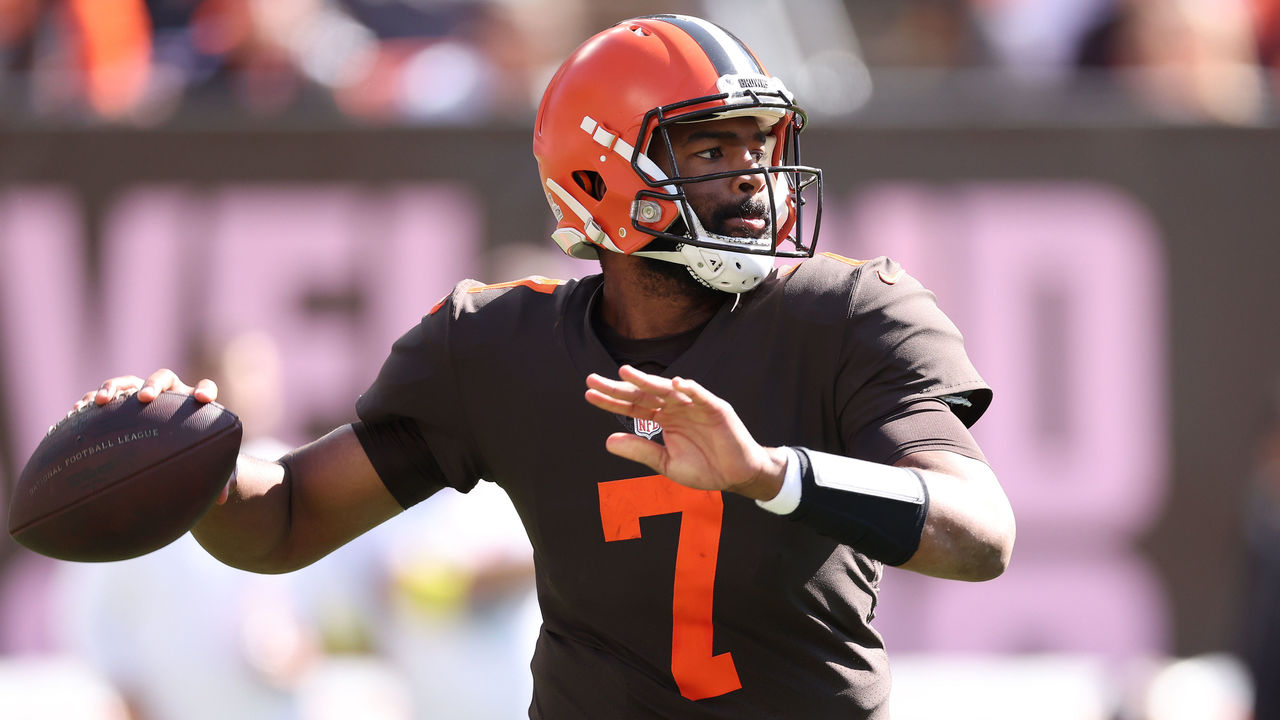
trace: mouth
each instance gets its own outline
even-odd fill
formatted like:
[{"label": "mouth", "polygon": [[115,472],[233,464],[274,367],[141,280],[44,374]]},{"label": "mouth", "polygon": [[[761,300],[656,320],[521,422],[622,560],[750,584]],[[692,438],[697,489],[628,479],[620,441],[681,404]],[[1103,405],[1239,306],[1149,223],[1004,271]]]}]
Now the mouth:
[{"label": "mouth", "polygon": [[737,217],[735,218],[729,218],[724,221],[724,226],[729,231],[724,234],[732,236],[759,237],[768,229],[768,221],[762,217]]},{"label": "mouth", "polygon": [[706,227],[713,232],[722,236],[755,239],[765,238],[771,228],[769,207],[756,199],[748,199],[734,204],[722,206],[714,213]]}]

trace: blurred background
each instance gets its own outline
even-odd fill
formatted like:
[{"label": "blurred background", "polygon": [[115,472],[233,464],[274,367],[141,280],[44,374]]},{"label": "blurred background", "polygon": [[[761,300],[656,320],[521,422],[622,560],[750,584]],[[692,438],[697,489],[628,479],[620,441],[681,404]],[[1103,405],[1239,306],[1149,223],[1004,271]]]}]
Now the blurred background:
[{"label": "blurred background", "polygon": [[[858,257],[891,254],[937,293],[997,397],[975,432],[1006,486],[1020,521],[1012,568],[993,583],[960,585],[889,571],[877,615],[895,670],[895,719],[1275,720],[1280,710],[1280,0],[677,0],[0,0],[0,504],[46,428],[105,377],[173,366],[183,377],[213,376],[245,423],[250,452],[269,458],[348,420],[394,339],[464,276],[495,283],[529,274],[580,276],[597,268],[558,254],[530,149],[533,108],[554,67],[588,35],[630,15],[673,11],[704,15],[742,36],[812,111],[803,159],[826,169],[821,249]],[[538,622],[528,544],[500,490],[484,484],[466,497],[447,491],[300,573],[264,578],[224,568],[187,538],[142,559],[101,565],[58,564],[0,538],[0,718],[209,718],[520,718],[530,694],[527,664]]]}]

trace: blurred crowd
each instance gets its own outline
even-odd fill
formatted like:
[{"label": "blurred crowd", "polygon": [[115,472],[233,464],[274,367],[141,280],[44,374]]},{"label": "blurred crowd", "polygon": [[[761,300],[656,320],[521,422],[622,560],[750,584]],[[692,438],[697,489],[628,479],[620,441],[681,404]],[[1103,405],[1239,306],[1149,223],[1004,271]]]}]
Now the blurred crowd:
[{"label": "blurred crowd", "polygon": [[875,97],[874,89],[906,83],[928,88],[953,79],[980,76],[1010,92],[1056,90],[1087,94],[1102,85],[1157,118],[1175,122],[1274,123],[1280,79],[1280,0],[837,0],[621,0],[604,4],[581,0],[0,0],[0,115],[155,125],[179,113],[231,108],[255,115],[325,111],[360,121],[445,123],[530,118],[542,88],[557,64],[581,40],[618,19],[654,12],[686,12],[711,18],[742,36],[805,98],[819,101],[818,114],[850,115]]}]

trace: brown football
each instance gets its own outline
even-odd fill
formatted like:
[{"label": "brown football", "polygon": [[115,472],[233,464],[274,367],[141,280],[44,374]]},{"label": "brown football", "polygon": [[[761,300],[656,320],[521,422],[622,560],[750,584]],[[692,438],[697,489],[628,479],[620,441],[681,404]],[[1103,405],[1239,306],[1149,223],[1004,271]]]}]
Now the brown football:
[{"label": "brown football", "polygon": [[89,562],[123,560],[159,549],[186,533],[213,504],[232,473],[243,433],[238,417],[217,403],[201,403],[189,396],[166,391],[145,405],[132,394],[73,412],[50,429],[20,474],[9,508],[9,532],[15,540],[33,551],[58,559]]}]

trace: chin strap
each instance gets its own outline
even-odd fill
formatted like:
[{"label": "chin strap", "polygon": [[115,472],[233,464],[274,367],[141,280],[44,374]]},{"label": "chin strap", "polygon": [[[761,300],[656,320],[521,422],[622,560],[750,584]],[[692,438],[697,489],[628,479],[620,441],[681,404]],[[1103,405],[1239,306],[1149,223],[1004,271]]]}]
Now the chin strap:
[{"label": "chin strap", "polygon": [[636,251],[635,255],[656,259],[686,266],[691,276],[696,280],[709,288],[735,294],[747,292],[760,284],[772,269],[774,257],[770,256],[741,253],[695,246],[686,243],[678,246],[675,251]]}]

